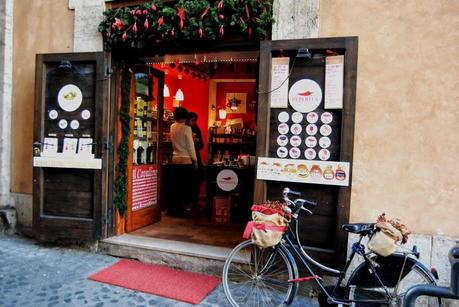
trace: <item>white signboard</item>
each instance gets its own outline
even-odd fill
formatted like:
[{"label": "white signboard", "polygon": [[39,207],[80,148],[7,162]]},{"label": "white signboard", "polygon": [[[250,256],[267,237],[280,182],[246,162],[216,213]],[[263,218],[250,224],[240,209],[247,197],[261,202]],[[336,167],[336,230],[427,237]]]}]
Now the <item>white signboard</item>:
[{"label": "white signboard", "polygon": [[330,56],[326,57],[325,78],[325,90],[324,109],[343,109],[343,86],[344,58],[343,54],[336,56]]},{"label": "white signboard", "polygon": [[288,92],[289,62],[289,57],[278,57],[276,58],[272,58],[271,82],[270,103],[271,108],[284,108],[288,107]]},{"label": "white signboard", "polygon": [[78,155],[91,156],[93,156],[92,153],[93,138],[79,138],[78,145]]},{"label": "white signboard", "polygon": [[262,180],[267,180],[291,182],[318,184],[342,186],[349,186],[350,162],[322,161],[316,161],[289,159],[284,159],[260,157],[258,158],[257,171],[257,179]]},{"label": "white signboard", "polygon": [[228,169],[224,169],[218,173],[217,178],[217,184],[220,189],[224,191],[231,191],[235,189],[237,187],[238,183],[238,177],[236,173],[232,170]]},{"label": "white signboard", "polygon": [[74,138],[65,138],[64,137],[62,154],[67,155],[74,155],[77,153],[77,149],[78,139]]},{"label": "white signboard", "polygon": [[297,111],[303,113],[307,113],[312,111],[316,109],[320,104],[322,100],[322,90],[317,82],[313,80],[309,79],[303,79],[294,83],[290,89],[288,97],[291,106]]}]

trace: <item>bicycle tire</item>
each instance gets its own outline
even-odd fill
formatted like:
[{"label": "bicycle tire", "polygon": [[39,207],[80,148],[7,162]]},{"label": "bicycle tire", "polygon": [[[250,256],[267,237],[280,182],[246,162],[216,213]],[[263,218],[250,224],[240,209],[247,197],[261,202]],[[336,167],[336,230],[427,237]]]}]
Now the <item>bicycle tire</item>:
[{"label": "bicycle tire", "polygon": [[[298,269],[289,251],[284,246],[279,245],[277,249],[271,248],[261,248],[255,245],[249,239],[236,246],[229,255],[225,262],[223,270],[223,286],[225,294],[231,305],[235,307],[250,306],[282,306],[288,304],[296,294],[297,288],[297,283],[290,283],[287,281],[298,277]],[[262,272],[264,266],[275,249],[276,253],[271,265],[265,268],[268,271]]]},{"label": "bicycle tire", "polygon": [[[354,295],[354,299],[358,300],[369,299],[377,299],[381,300],[388,299],[388,304],[356,303],[356,306],[366,307],[367,306],[403,306],[404,298],[407,290],[416,285],[425,284],[436,284],[435,280],[427,269],[419,262],[409,257],[409,264],[405,263],[404,269],[401,275],[401,268],[400,264],[404,257],[399,255],[393,255],[388,257],[374,257],[371,259],[377,263],[383,261],[383,265],[379,266],[376,270],[381,280],[386,287],[391,297],[388,297],[383,287],[378,286],[374,283],[368,281],[364,282],[364,278],[354,278],[356,274],[351,275],[349,280],[347,289],[349,290],[349,286],[355,285]],[[416,306],[427,306],[431,307],[441,306],[442,299],[434,297],[421,296],[416,301]],[[394,270],[394,274],[388,274],[389,268],[399,267],[399,270]],[[369,268],[363,264],[355,270],[368,270]],[[369,271],[368,276],[373,275]]]}]

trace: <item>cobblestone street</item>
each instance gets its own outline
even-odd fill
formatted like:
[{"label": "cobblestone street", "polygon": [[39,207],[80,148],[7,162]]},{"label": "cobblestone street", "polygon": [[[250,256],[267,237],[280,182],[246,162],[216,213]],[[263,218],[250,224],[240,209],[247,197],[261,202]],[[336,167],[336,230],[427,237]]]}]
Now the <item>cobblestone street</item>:
[{"label": "cobblestone street", "polygon": [[[87,280],[87,276],[116,262],[118,258],[80,250],[42,245],[32,240],[22,238],[15,236],[0,236],[0,307],[13,306],[139,306],[194,306],[189,304],[149,294]],[[198,306],[229,306],[221,284]],[[313,300],[304,300],[294,302],[293,306],[318,306]]]}]

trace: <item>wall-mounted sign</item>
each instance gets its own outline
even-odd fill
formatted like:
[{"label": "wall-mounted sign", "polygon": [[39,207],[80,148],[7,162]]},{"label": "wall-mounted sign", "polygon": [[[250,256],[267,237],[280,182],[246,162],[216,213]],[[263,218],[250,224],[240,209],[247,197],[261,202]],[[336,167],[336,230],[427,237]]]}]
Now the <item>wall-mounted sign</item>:
[{"label": "wall-mounted sign", "polygon": [[344,186],[349,186],[350,162],[322,161],[294,160],[295,159],[282,159],[261,157],[258,158],[257,171],[257,179],[262,180],[267,180],[304,183],[331,185]]},{"label": "wall-mounted sign", "polygon": [[238,183],[238,177],[236,173],[232,170],[228,169],[223,169],[225,170],[222,170],[218,173],[216,181],[219,188],[224,191],[231,191],[235,189],[237,187]]},{"label": "wall-mounted sign", "polygon": [[309,79],[303,79],[294,83],[290,89],[288,98],[291,106],[297,111],[303,113],[307,113],[312,111],[316,109],[320,104],[322,100],[322,90],[317,82],[313,80]]},{"label": "wall-mounted sign", "polygon": [[303,119],[303,117],[302,113],[298,112],[294,112],[292,115],[292,121],[295,123],[301,123]]},{"label": "wall-mounted sign", "polygon": [[324,109],[343,109],[343,83],[344,61],[344,55],[339,55],[337,56],[330,56],[326,57],[325,72],[325,90]]},{"label": "wall-mounted sign", "polygon": [[70,112],[77,110],[80,106],[82,102],[82,93],[80,89],[80,88],[75,85],[71,84],[67,84],[60,89],[58,93],[58,97],[57,98],[59,106],[65,111]]},{"label": "wall-mounted sign", "polygon": [[279,113],[278,118],[279,122],[284,123],[288,122],[289,118],[290,117],[288,112],[284,111]]},{"label": "wall-mounted sign", "polygon": [[91,114],[90,111],[85,109],[85,110],[82,111],[81,114],[82,119],[86,120],[90,118]]},{"label": "wall-mounted sign", "polygon": [[276,58],[272,58],[271,85],[270,100],[270,104],[271,108],[284,108],[288,107],[288,88],[289,84],[288,80],[289,76],[289,57],[278,57]]},{"label": "wall-mounted sign", "polygon": [[58,115],[58,112],[57,111],[53,109],[54,110],[50,110],[48,114],[49,118],[53,120],[56,119],[57,119]]},{"label": "wall-mounted sign", "polygon": [[157,205],[157,167],[154,165],[133,165],[132,190],[132,210],[135,211],[145,208]]}]

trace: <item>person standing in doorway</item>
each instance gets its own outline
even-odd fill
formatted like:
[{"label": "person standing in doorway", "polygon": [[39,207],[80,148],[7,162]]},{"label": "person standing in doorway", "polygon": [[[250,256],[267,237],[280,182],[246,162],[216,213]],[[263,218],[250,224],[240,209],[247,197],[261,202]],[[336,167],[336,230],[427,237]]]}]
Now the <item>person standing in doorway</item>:
[{"label": "person standing in doorway", "polygon": [[193,201],[192,196],[192,185],[190,183],[195,181],[195,170],[198,166],[197,157],[193,141],[192,130],[186,123],[188,116],[188,112],[184,107],[179,107],[174,110],[174,117],[175,123],[172,124],[170,128],[170,133],[173,150],[172,161],[174,171],[173,172],[173,182],[169,182],[169,184],[173,184],[175,188],[181,190],[175,190],[171,196],[173,200],[170,205],[168,212],[171,215],[181,215],[185,209],[190,208]]},{"label": "person standing in doorway", "polygon": [[189,112],[188,117],[187,124],[191,127],[193,135],[194,141],[194,146],[197,158],[197,166],[195,180],[193,183],[192,199],[193,205],[196,209],[199,208],[199,194],[202,180],[204,179],[204,169],[203,164],[201,159],[200,150],[203,150],[204,144],[201,131],[197,123],[198,115],[194,112]]}]

